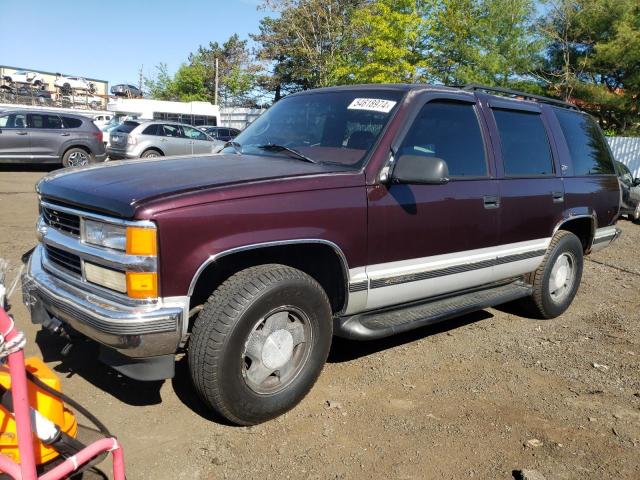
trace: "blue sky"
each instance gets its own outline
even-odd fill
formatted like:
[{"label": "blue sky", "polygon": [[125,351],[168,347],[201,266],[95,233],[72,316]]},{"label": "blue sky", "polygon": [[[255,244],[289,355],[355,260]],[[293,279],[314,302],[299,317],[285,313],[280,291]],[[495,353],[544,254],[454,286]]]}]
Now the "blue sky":
[{"label": "blue sky", "polygon": [[138,72],[142,64],[146,76],[153,75],[157,63],[166,62],[172,72],[200,45],[206,45],[211,41],[222,42],[236,32],[243,38],[258,31],[259,20],[267,13],[256,10],[261,0],[128,0],[86,0],[24,1],[0,0],[0,64],[108,80],[110,84],[127,82],[137,84]]}]

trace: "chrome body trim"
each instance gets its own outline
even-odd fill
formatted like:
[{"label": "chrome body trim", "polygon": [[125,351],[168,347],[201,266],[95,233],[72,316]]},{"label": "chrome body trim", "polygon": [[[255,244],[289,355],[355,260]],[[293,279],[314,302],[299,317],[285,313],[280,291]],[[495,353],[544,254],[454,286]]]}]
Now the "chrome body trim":
[{"label": "chrome body trim", "polygon": [[30,258],[27,270],[22,276],[23,299],[31,313],[33,323],[41,323],[52,316],[67,324],[80,333],[129,357],[147,357],[175,353],[180,344],[184,339],[184,325],[189,303],[189,297],[160,298],[153,304],[130,306],[108,300],[91,292],[72,285],[66,280],[46,271],[42,265],[44,246],[38,245]]},{"label": "chrome body trim", "polygon": [[342,266],[344,287],[345,291],[345,304],[341,313],[347,310],[350,299],[349,289],[350,277],[350,272],[346,257],[338,245],[328,240],[311,238],[309,239],[297,239],[267,242],[247,245],[226,250],[210,256],[199,266],[191,280],[187,294],[191,298],[198,280],[201,274],[208,266],[221,258],[233,254],[263,248],[278,246],[308,244],[323,244],[331,247],[338,256]]},{"label": "chrome body trim", "polygon": [[385,263],[367,266],[361,273],[352,270],[351,281],[354,283],[363,279],[356,277],[356,273],[363,274],[369,286],[366,291],[350,292],[350,299],[355,298],[346,314],[351,314],[378,309],[446,294],[463,289],[473,288],[510,278],[517,277],[535,270],[540,265],[552,238],[543,238],[534,240],[485,248]]}]

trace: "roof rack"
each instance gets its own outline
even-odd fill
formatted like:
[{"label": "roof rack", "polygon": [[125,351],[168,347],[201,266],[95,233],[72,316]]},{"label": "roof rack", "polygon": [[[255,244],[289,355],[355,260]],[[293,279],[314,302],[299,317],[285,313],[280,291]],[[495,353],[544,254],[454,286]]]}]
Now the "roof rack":
[{"label": "roof rack", "polygon": [[574,110],[579,110],[575,105],[565,101],[548,97],[500,87],[494,87],[477,84],[468,84],[463,87],[464,90],[471,91],[484,91],[488,93],[494,93],[518,97],[528,100],[539,102]]}]

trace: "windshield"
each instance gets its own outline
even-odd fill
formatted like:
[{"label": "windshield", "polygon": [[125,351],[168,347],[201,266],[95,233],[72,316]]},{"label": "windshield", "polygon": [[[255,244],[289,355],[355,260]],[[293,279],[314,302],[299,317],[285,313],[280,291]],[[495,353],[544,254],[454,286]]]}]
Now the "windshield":
[{"label": "windshield", "polygon": [[224,148],[225,153],[236,152],[267,156],[287,156],[287,151],[268,147],[281,146],[293,149],[316,162],[337,163],[359,169],[367,154],[371,149],[403,96],[403,92],[386,90],[347,90],[334,92],[305,94],[288,97],[278,102],[249,126],[235,138],[234,145]]}]

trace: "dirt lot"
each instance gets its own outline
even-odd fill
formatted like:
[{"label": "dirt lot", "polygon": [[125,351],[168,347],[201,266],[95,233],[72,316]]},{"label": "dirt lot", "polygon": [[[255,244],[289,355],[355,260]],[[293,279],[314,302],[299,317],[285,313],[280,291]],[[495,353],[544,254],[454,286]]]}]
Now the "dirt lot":
[{"label": "dirt lot", "polygon": [[[336,340],[320,380],[300,406],[279,419],[250,429],[227,426],[208,414],[191,389],[184,360],[180,361],[175,380],[147,385],[121,377],[97,363],[93,346],[85,345],[73,349],[69,357],[61,361],[59,340],[38,332],[30,323],[17,291],[12,298],[18,323],[28,334],[28,353],[42,355],[61,376],[64,390],[97,414],[123,441],[129,479],[309,478],[320,479],[379,478],[428,479],[510,479],[514,469],[535,469],[547,479],[640,479],[640,227],[625,220],[619,222],[624,234],[615,245],[586,261],[582,285],[572,307],[560,318],[550,321],[533,321],[495,308],[384,341],[357,343]],[[0,170],[0,255],[17,267],[21,255],[33,246],[37,201],[32,185],[45,173],[10,170]]]}]

